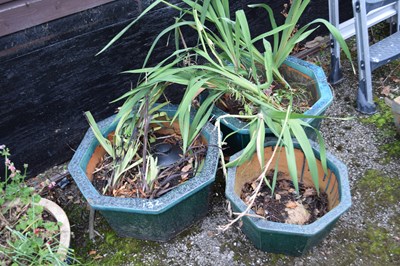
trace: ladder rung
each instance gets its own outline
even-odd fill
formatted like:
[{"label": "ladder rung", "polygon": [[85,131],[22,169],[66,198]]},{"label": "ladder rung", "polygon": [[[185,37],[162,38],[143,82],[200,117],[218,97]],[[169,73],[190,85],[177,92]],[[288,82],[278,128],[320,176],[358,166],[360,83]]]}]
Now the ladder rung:
[{"label": "ladder rung", "polygon": [[400,57],[400,32],[397,32],[380,41],[371,46],[370,47],[370,53],[371,71],[387,63]]},{"label": "ladder rung", "polygon": [[[397,11],[396,10],[395,3],[391,4],[374,10],[367,14],[367,23],[368,27],[370,27],[378,23],[395,15],[396,15]],[[344,39],[346,39],[355,35],[355,31],[354,18],[353,18],[344,22],[339,25],[339,29]]]},{"label": "ladder rung", "polygon": [[373,10],[387,5],[392,4],[396,2],[396,0],[366,0],[366,6],[367,10],[366,11],[367,13]]}]

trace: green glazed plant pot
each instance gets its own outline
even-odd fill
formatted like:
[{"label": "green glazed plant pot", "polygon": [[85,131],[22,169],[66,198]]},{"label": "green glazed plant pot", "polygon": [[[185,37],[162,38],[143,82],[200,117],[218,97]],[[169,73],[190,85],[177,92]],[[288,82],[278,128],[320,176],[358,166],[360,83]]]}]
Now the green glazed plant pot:
[{"label": "green glazed plant pot", "polygon": [[[89,129],[74,155],[68,167],[70,173],[82,193],[92,208],[100,212],[119,236],[158,241],[167,241],[175,236],[202,218],[207,214],[210,189],[215,179],[215,175],[218,163],[218,153],[217,144],[218,132],[216,128],[207,122],[201,133],[208,143],[208,148],[203,167],[195,176],[157,199],[127,198],[111,197],[100,194],[94,187],[89,179],[95,166],[93,162],[97,160],[96,156],[97,150],[101,149],[98,142],[90,129]],[[98,124],[104,136],[114,131],[116,124],[113,116]],[[175,106],[169,105],[160,110],[167,113],[170,117],[174,115],[177,109]]]},{"label": "green glazed plant pot", "polygon": [[[304,84],[311,93],[312,97],[316,100],[309,110],[308,110],[303,114],[319,116],[323,115],[332,102],[333,98],[332,92],[326,79],[326,76],[322,68],[313,64],[297,58],[289,56],[285,61],[281,68],[283,76],[289,81]],[[247,145],[250,139],[250,135],[248,127],[246,123],[238,119],[230,117],[221,120],[221,130],[224,136],[234,132],[227,140],[229,151],[232,154],[241,150]],[[303,120],[305,121],[315,128],[319,129],[321,120],[316,118],[308,118]],[[225,112],[214,106],[213,115],[215,117],[219,117],[226,114]],[[311,129],[307,128],[306,133],[309,139],[315,139],[315,132]],[[275,137],[269,129],[266,129],[266,137]]]},{"label": "green glazed plant pot", "polygon": [[[319,175],[319,183],[320,191],[326,191],[328,198],[328,212],[322,217],[310,224],[304,225],[299,225],[280,223],[268,221],[264,219],[245,216],[242,218],[243,222],[242,230],[255,246],[260,250],[275,253],[280,253],[295,256],[299,256],[303,254],[312,247],[318,244],[331,230],[339,218],[351,205],[351,198],[348,178],[347,167],[335,157],[327,152],[328,175],[325,175],[322,169],[321,162],[317,160]],[[261,174],[261,172],[256,153],[251,159],[240,166],[228,169],[228,175],[226,187],[226,197],[231,203],[232,207],[235,212],[242,212],[246,210],[247,206],[240,197],[241,191],[244,184],[253,180]],[[307,187],[314,186],[311,177],[307,164],[304,158],[304,153],[300,150],[299,145],[295,143],[295,150],[299,181],[304,183]],[[284,148],[282,148],[279,163],[279,171],[288,172],[286,158]],[[265,154],[266,162],[269,158],[277,141],[270,141],[265,144]],[[314,142],[312,143],[314,153],[318,160],[320,157],[318,147]],[[240,152],[232,156],[231,160],[237,159],[241,152]],[[275,166],[275,158],[271,164]],[[251,209],[250,214],[256,214]]]}]

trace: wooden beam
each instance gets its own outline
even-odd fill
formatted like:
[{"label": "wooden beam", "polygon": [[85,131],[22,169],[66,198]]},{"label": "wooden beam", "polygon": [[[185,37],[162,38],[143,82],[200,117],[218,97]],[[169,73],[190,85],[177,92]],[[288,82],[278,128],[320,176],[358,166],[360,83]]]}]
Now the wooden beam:
[{"label": "wooden beam", "polygon": [[[83,1],[79,0],[70,0],[66,1],[54,0],[16,0],[12,1],[8,0],[0,0],[0,36],[2,36],[41,24],[46,22],[66,16],[113,1],[115,0],[87,0]],[[78,20],[77,23],[81,23]]]},{"label": "wooden beam", "polygon": [[2,4],[13,1],[14,0],[0,0],[0,4]]}]

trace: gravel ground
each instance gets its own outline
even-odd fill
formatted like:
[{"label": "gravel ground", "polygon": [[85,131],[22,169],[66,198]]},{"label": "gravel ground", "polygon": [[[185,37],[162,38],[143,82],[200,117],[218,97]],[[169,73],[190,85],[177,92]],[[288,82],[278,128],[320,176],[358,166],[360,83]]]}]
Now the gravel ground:
[{"label": "gravel ground", "polygon": [[[224,180],[217,180],[211,202],[210,211],[206,218],[178,237],[166,243],[156,244],[145,241],[117,239],[120,244],[126,241],[127,245],[135,245],[134,252],[127,250],[126,254],[118,254],[124,258],[120,260],[111,260],[118,253],[112,248],[117,244],[111,240],[108,250],[100,247],[102,242],[108,242],[109,228],[99,225],[105,222],[98,214],[96,220],[96,228],[103,237],[97,237],[94,244],[90,243],[95,264],[156,265],[263,265],[267,264],[286,265],[400,265],[400,211],[399,200],[400,192],[391,190],[393,182],[399,182],[399,158],[391,158],[383,163],[386,153],[379,149],[382,144],[396,141],[394,136],[385,136],[375,125],[361,122],[362,118],[366,117],[357,112],[354,106],[357,87],[356,76],[352,75],[349,65],[344,63],[344,81],[332,88],[334,93],[334,102],[327,112],[328,117],[355,117],[348,121],[329,119],[323,121],[321,128],[328,150],[343,161],[348,166],[353,206],[339,221],[328,237],[303,257],[292,257],[261,252],[255,248],[237,226],[224,233],[218,234],[217,226],[228,223],[227,205],[223,193]],[[85,210],[78,219],[71,213],[74,236],[72,246],[82,257],[82,246],[89,245],[81,240],[82,236],[87,237],[87,211]],[[362,186],[367,170],[375,169],[375,175],[382,176],[385,185],[374,184],[370,186]],[[379,82],[380,76],[386,77],[391,69],[389,68],[375,75],[374,80]],[[313,60],[317,62],[321,58],[317,55]],[[391,84],[394,90],[397,84]],[[387,197],[392,204],[388,204]]]}]

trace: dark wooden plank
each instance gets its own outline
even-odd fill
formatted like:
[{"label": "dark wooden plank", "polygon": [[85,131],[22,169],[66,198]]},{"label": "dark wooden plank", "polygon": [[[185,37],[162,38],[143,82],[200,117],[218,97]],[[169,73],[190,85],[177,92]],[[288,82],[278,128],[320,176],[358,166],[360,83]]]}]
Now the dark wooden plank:
[{"label": "dark wooden plank", "polygon": [[18,0],[9,2],[6,0],[1,0],[0,4],[0,36],[2,36],[15,32],[53,20],[59,18],[75,13],[100,5],[110,2],[115,0],[87,0],[83,1],[79,0],[70,0],[66,1],[52,0]]},{"label": "dark wooden plank", "polygon": [[3,4],[9,2],[14,1],[16,0],[0,0],[0,4]]}]

